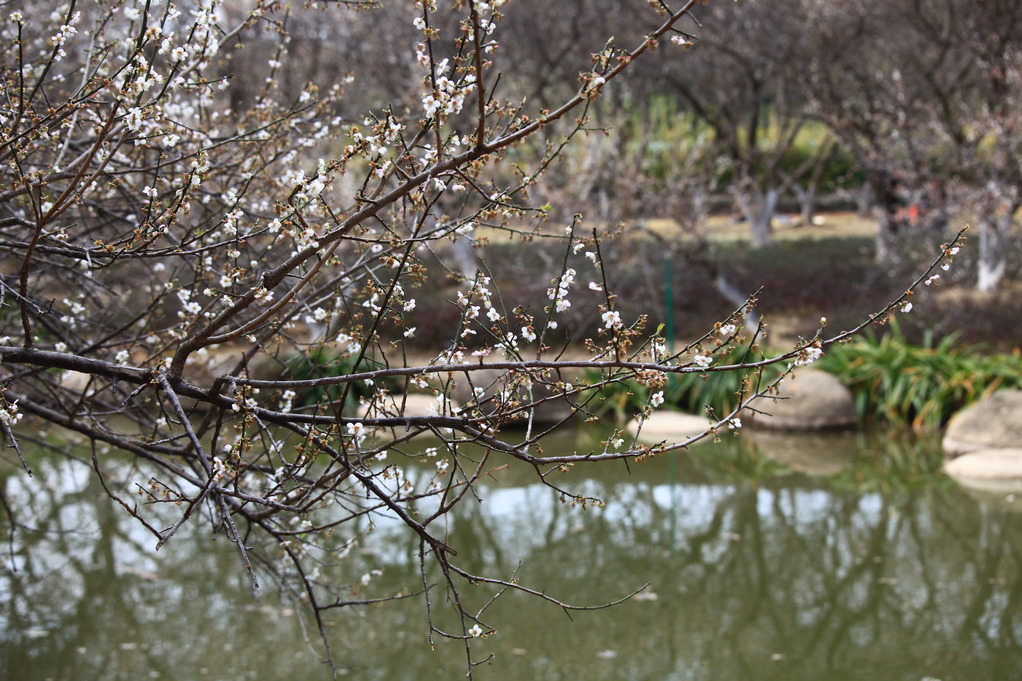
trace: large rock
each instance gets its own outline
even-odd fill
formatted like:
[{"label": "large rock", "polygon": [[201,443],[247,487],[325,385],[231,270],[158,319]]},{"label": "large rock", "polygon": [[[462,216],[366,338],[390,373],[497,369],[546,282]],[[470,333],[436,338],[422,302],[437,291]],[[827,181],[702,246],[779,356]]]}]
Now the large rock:
[{"label": "large rock", "polygon": [[[626,427],[627,432],[633,436],[638,435],[638,439],[649,444],[658,444],[663,442],[669,445],[679,443],[707,431],[711,424],[708,418],[677,412],[664,410],[655,412],[648,418],[641,422],[633,419]],[[712,442],[712,438],[707,437],[697,442]]]},{"label": "large rock", "polygon": [[[370,407],[363,403],[358,406],[357,413],[357,418],[413,417],[439,414],[442,409],[440,401],[433,394],[410,393],[408,394],[390,394],[376,399]],[[446,409],[447,413],[453,413],[459,408],[455,401],[448,401]]]},{"label": "large rock", "polygon": [[802,369],[783,381],[776,397],[766,397],[756,400],[752,406],[759,411],[750,417],[750,422],[757,427],[779,430],[818,430],[851,427],[857,422],[854,399],[849,389],[834,376],[820,370]]},{"label": "large rock", "polygon": [[945,472],[958,483],[968,489],[1000,494],[1018,493],[1022,492],[1022,448],[983,449],[963,455],[945,464]]},{"label": "large rock", "polygon": [[958,412],[952,417],[947,427],[943,441],[943,449],[948,456],[955,456],[981,450],[1016,447],[1022,445],[1022,390],[1001,390]]}]

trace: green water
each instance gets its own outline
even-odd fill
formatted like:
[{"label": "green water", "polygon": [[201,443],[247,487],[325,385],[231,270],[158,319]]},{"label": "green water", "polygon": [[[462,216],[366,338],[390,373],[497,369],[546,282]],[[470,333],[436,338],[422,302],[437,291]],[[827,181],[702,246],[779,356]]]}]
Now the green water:
[{"label": "green water", "polygon": [[[519,579],[564,601],[585,605],[615,600],[649,582],[641,596],[610,609],[568,615],[554,606],[521,594],[508,594],[483,619],[498,632],[476,642],[479,659],[493,653],[493,661],[476,669],[477,679],[647,679],[833,681],[1022,679],[1022,515],[1022,497],[974,498],[940,475],[935,442],[838,437],[766,440],[755,446],[744,438],[640,464],[577,467],[557,483],[603,499],[604,508],[569,509],[527,469],[513,467],[477,488],[483,503],[466,502],[450,521],[447,538],[463,567],[476,573]],[[7,515],[0,516],[0,678],[8,680],[250,679],[292,681],[328,678],[316,633],[301,609],[282,597],[266,575],[255,597],[231,544],[213,538],[201,518],[157,553],[152,536],[105,498],[86,467],[55,459],[39,459],[34,479],[15,469],[0,476],[3,500],[20,524],[13,532]],[[368,608],[332,611],[328,616],[335,658],[345,679],[463,679],[466,653],[460,643],[441,640],[430,650],[422,600],[410,599]],[[373,569],[381,570],[361,595],[374,598],[418,586],[414,540],[384,517],[373,534],[342,564],[322,566],[323,576],[345,582]],[[485,587],[463,586],[463,597],[478,605],[490,597]],[[133,478],[126,463],[121,478]],[[562,447],[579,435],[567,433]]]}]

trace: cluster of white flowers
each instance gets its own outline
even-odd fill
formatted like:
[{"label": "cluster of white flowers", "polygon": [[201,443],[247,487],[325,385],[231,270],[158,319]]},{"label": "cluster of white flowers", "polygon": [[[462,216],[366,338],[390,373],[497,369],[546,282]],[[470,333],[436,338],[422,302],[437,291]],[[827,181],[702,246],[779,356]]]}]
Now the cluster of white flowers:
[{"label": "cluster of white flowers", "polygon": [[211,166],[207,153],[203,149],[192,162],[191,177],[190,181],[192,186],[198,186],[201,182],[206,173],[210,170]]},{"label": "cluster of white flowers", "polygon": [[[429,416],[446,415],[451,414],[455,409],[451,401],[445,393],[437,393],[435,397],[436,404],[430,404],[427,410]],[[464,357],[459,357],[458,362],[463,361]]]},{"label": "cluster of white flowers", "polygon": [[375,569],[369,572],[362,575],[360,579],[360,585],[365,586],[369,584],[374,576],[379,576],[383,574],[381,570]]},{"label": "cluster of white flowers", "polygon": [[227,471],[227,468],[223,460],[218,456],[214,456],[212,460],[212,477],[214,481],[218,482],[223,478]]},{"label": "cluster of white flowers", "polygon": [[555,301],[555,312],[563,312],[571,307],[571,303],[567,298],[569,290],[575,280],[576,272],[573,268],[567,268],[558,279],[552,280],[557,286],[548,288],[547,293],[550,300]]},{"label": "cluster of white flowers", "polygon": [[[490,322],[497,323],[504,318],[493,304],[492,293],[489,288],[492,279],[484,275],[480,275],[467,295],[458,290],[458,305],[464,310],[465,320],[473,320],[478,318],[481,310],[486,309],[486,317]],[[475,334],[474,330],[467,328],[462,332],[462,337]],[[481,305],[471,304],[476,300],[480,301]]]},{"label": "cluster of white flowers", "polygon": [[274,296],[273,292],[260,285],[255,291],[254,296],[256,301],[267,305],[272,302]]},{"label": "cluster of white flowers", "polygon": [[657,362],[668,357],[669,355],[669,351],[666,343],[659,340],[655,340],[651,343],[650,352],[651,361]]},{"label": "cluster of white flowers", "polygon": [[224,219],[223,230],[227,235],[233,236],[238,233],[238,224],[244,213],[241,209],[235,208],[227,213]]},{"label": "cluster of white flowers", "polygon": [[[76,26],[80,21],[82,12],[76,11],[66,24],[61,25],[57,33],[50,37],[50,42],[57,49],[54,60],[59,61],[67,54],[63,48],[67,41],[78,32]],[[21,17],[19,12],[16,22],[20,23]],[[14,20],[14,14],[11,19]]]},{"label": "cluster of white flowers", "polygon": [[[448,59],[444,59],[435,65],[433,75],[435,82],[434,88],[422,96],[422,105],[427,118],[436,118],[442,119],[460,113],[463,107],[465,99],[475,88],[476,75],[469,73],[464,75],[459,82],[449,77],[450,63]],[[418,53],[420,64],[423,60],[424,47],[420,44]],[[427,66],[429,61],[427,56],[426,61]]]},{"label": "cluster of white flowers", "polygon": [[947,259],[941,266],[942,271],[948,271],[950,268],[950,261],[954,256],[958,254],[960,250],[959,246],[955,245],[945,250],[944,254]]},{"label": "cluster of white flowers", "polygon": [[23,414],[19,410],[17,406],[17,400],[16,402],[0,404],[0,419],[5,425],[10,426],[16,425],[23,418]]},{"label": "cluster of white flowers", "polygon": [[[150,64],[144,56],[138,54],[133,58],[131,69],[126,70],[124,74],[125,80],[121,83],[119,96],[125,99],[137,99],[140,95],[164,83],[164,78],[156,69],[155,65]],[[180,86],[181,84],[178,80],[175,85]]]},{"label": "cluster of white flowers", "polygon": [[231,406],[232,411],[240,413],[243,409],[247,411],[255,408],[258,406],[256,400],[252,397],[246,397],[240,394],[238,394],[235,401]]},{"label": "cluster of white flowers", "polygon": [[319,166],[319,170],[317,175],[311,179],[306,178],[304,171],[299,170],[289,173],[288,179],[290,184],[295,188],[294,201],[299,204],[304,204],[318,196],[325,190],[329,181],[324,162],[321,160]]},{"label": "cluster of white flowers", "polygon": [[311,315],[305,315],[305,322],[310,325],[323,322],[329,317],[329,313],[325,308],[318,307],[313,310]]},{"label": "cluster of white flowers", "polygon": [[292,257],[298,253],[310,248],[315,249],[319,247],[318,235],[315,230],[310,227],[298,232],[294,235],[295,243],[295,249],[291,252]]},{"label": "cluster of white flowers", "polygon": [[70,328],[75,328],[78,324],[82,316],[86,311],[85,306],[79,302],[64,298],[62,303],[69,308],[70,314],[61,316],[61,322],[65,324]]},{"label": "cluster of white flowers", "polygon": [[606,79],[601,75],[596,73],[592,73],[585,76],[583,90],[586,95],[591,98],[596,96],[598,93],[600,88],[606,83]]},{"label": "cluster of white flowers", "polygon": [[455,348],[451,348],[440,352],[433,363],[438,364],[463,364],[465,357],[463,351]]},{"label": "cluster of white flowers", "polygon": [[343,350],[352,355],[356,355],[362,350],[362,345],[354,336],[342,331],[336,336],[335,341]]},{"label": "cluster of white flowers", "polygon": [[799,351],[794,363],[795,366],[803,366],[811,364],[823,356],[823,352],[821,348],[814,346],[808,346],[799,350]]},{"label": "cluster of white flowers", "polygon": [[186,47],[189,56],[193,58],[199,56],[209,59],[216,55],[219,51],[220,43],[216,36],[219,30],[216,25],[221,17],[220,1],[216,0],[202,0],[198,3],[200,9],[191,11],[195,17],[193,32]]},{"label": "cluster of white flowers", "polygon": [[179,318],[184,318],[189,315],[198,315],[202,308],[200,303],[191,299],[192,293],[189,289],[182,288],[177,291],[177,296],[184,307],[184,309],[178,312]]},{"label": "cluster of white flowers", "polygon": [[516,335],[512,331],[507,331],[503,336],[500,343],[500,349],[506,359],[513,359],[517,357],[519,353],[519,348]]}]

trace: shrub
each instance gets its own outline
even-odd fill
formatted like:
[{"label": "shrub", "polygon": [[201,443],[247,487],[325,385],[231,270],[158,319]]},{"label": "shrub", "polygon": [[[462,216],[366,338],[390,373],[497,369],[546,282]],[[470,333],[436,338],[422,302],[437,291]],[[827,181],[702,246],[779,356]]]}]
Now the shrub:
[{"label": "shrub", "polygon": [[[738,371],[714,371],[701,374],[697,373],[671,374],[664,389],[664,406],[691,413],[701,413],[709,409],[719,417],[727,414],[738,405],[739,395],[751,392],[746,382],[756,375]],[[612,415],[619,420],[624,420],[642,411],[649,401],[650,389],[633,379],[604,385],[598,398],[594,401],[593,410],[598,415]],[[747,347],[735,347],[729,352],[719,355],[718,364],[739,364],[759,361],[764,357],[761,353],[752,351]],[[762,379],[767,380],[774,377],[782,370],[772,366],[764,369]],[[590,382],[595,382],[597,375],[589,375]]]},{"label": "shrub", "polygon": [[910,343],[892,320],[889,333],[881,336],[874,333],[853,342],[832,348],[820,364],[821,368],[834,374],[853,391],[860,420],[865,423],[881,421],[918,428],[941,426],[957,410],[1003,387],[1022,387],[1022,363],[1017,350],[1010,354],[986,354],[977,345],[957,345],[955,336],[947,336],[935,344],[931,334],[926,334],[920,346]]}]

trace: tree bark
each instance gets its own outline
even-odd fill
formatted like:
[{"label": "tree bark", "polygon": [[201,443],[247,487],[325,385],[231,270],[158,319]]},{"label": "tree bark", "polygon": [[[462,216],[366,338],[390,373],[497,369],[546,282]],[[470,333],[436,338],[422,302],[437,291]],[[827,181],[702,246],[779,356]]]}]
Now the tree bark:
[{"label": "tree bark", "polygon": [[978,272],[977,289],[981,292],[991,292],[997,288],[1005,273],[1006,263],[1004,256],[1005,236],[1011,223],[1011,216],[1000,218],[993,216],[979,219],[978,257],[977,268]]},{"label": "tree bark", "polygon": [[764,192],[757,187],[735,187],[735,193],[736,199],[743,216],[750,226],[751,241],[754,248],[761,248],[770,244],[773,240],[772,222],[775,215],[780,193],[779,189],[775,187],[770,187]]}]

